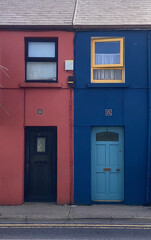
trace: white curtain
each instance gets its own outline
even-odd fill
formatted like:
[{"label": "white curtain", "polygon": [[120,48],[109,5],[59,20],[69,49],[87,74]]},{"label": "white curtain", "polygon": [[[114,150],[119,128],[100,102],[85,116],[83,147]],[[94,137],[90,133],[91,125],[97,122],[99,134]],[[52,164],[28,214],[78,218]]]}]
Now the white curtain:
[{"label": "white curtain", "polygon": [[120,62],[120,53],[114,54],[99,54],[95,53],[95,64],[99,64],[97,65],[102,64],[119,64]]},{"label": "white curtain", "polygon": [[122,70],[120,69],[101,69],[97,70],[99,69],[94,69],[93,72],[93,79],[96,80],[122,80]]}]

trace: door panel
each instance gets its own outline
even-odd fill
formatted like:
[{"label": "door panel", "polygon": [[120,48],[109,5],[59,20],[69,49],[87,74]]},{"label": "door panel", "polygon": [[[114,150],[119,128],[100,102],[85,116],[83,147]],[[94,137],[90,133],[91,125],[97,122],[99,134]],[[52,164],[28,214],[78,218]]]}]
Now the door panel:
[{"label": "door panel", "polygon": [[123,128],[119,127],[98,127],[92,129],[92,133],[91,164],[91,184],[92,200],[94,201],[105,200],[115,201],[124,200],[124,149],[123,132]]},{"label": "door panel", "polygon": [[56,127],[26,127],[26,146],[25,150],[26,154],[25,161],[25,201],[56,201],[56,189],[57,169],[56,146]]},{"label": "door panel", "polygon": [[107,165],[106,164],[106,145],[105,144],[103,145],[104,144],[100,145],[101,146],[96,145],[96,159],[97,163],[96,163],[98,167],[103,166]]},{"label": "door panel", "polygon": [[106,190],[106,184],[102,185],[101,186],[101,182],[104,182],[104,184],[106,180],[106,176],[105,173],[98,173],[97,171],[96,176],[96,192],[99,194],[105,194]]},{"label": "door panel", "polygon": [[116,167],[119,163],[119,152],[118,154],[119,149],[119,145],[117,144],[109,144],[109,165],[113,167]]}]

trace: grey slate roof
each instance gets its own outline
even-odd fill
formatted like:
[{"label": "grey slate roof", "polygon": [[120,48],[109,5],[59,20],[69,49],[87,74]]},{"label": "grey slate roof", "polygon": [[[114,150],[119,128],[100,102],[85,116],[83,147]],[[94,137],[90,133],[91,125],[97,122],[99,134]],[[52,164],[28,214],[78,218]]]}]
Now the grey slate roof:
[{"label": "grey slate roof", "polygon": [[95,27],[116,26],[151,26],[151,0],[0,0],[0,28],[11,26],[51,26],[61,26],[67,26],[71,28],[91,26]]},{"label": "grey slate roof", "polygon": [[72,25],[75,5],[75,0],[0,0],[0,25],[54,25]]},{"label": "grey slate roof", "polygon": [[104,26],[111,25],[146,25],[151,24],[151,0],[78,0],[75,13],[74,20],[74,25],[97,25],[101,26],[106,25]]}]

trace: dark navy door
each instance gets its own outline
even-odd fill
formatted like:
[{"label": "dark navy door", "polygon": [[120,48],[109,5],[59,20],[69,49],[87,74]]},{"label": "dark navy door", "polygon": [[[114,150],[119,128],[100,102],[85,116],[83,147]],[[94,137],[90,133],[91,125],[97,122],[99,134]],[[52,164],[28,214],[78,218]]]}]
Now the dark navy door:
[{"label": "dark navy door", "polygon": [[56,127],[26,127],[26,150],[25,173],[25,200],[30,201],[56,201],[57,177],[57,169],[56,146]]},{"label": "dark navy door", "polygon": [[93,201],[124,201],[124,138],[123,136],[124,132],[122,127],[97,127],[92,129],[92,143],[91,154],[92,152],[91,161],[91,193]]}]

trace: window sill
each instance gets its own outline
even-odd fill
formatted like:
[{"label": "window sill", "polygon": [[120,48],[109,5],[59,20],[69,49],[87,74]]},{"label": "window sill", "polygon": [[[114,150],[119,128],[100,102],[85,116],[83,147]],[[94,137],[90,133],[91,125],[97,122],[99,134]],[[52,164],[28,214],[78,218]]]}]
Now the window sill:
[{"label": "window sill", "polygon": [[33,82],[35,83],[32,82],[30,83],[20,83],[19,86],[21,88],[60,88],[63,86],[59,83],[41,83]]},{"label": "window sill", "polygon": [[121,88],[129,88],[129,84],[121,83],[89,83],[87,84],[88,88],[114,88],[112,87]]}]

